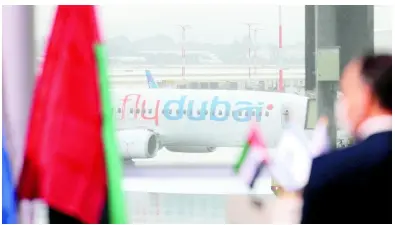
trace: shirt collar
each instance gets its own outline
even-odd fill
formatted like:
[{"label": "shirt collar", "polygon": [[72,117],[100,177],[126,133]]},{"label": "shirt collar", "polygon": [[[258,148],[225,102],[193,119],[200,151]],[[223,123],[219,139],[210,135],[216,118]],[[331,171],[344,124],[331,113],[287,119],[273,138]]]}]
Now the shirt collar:
[{"label": "shirt collar", "polygon": [[359,138],[364,139],[365,139],[375,134],[384,132],[388,131],[392,131],[392,115],[381,115],[383,116],[378,116],[372,117],[363,122],[357,131]]}]

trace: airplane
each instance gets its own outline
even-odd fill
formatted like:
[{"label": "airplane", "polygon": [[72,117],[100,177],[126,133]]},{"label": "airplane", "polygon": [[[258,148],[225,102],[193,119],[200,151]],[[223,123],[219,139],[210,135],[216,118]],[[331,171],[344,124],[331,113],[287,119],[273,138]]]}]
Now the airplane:
[{"label": "airplane", "polygon": [[142,90],[137,90],[130,92],[119,90],[113,90],[114,102],[113,115],[116,119],[118,136],[123,157],[127,159],[146,158],[154,158],[158,150],[164,147],[168,150],[174,152],[199,153],[206,153],[213,152],[218,147],[240,147],[244,144],[249,127],[254,122],[259,124],[263,133],[266,145],[270,148],[275,147],[282,133],[284,126],[289,122],[304,129],[307,120],[308,104],[308,97],[284,93],[237,90],[213,90],[159,89],[153,88]]},{"label": "airplane", "polygon": [[155,81],[150,71],[151,70],[145,70],[146,77],[147,79],[149,89],[150,88],[159,88],[159,87]]},{"label": "airplane", "polygon": [[[339,130],[338,132],[337,143],[337,147],[343,147],[349,144],[350,143],[349,139],[351,138],[342,130]],[[151,74],[150,70],[146,70],[146,73],[147,83],[150,89],[151,88],[159,88],[159,87],[154,79],[153,75]],[[292,91],[287,93],[293,93],[297,95],[300,95],[300,93],[296,91]],[[277,91],[277,87],[275,87],[274,86],[273,91]],[[338,92],[337,94],[337,98],[338,97],[342,94]],[[308,132],[307,130],[306,134],[308,135],[312,132]]]}]

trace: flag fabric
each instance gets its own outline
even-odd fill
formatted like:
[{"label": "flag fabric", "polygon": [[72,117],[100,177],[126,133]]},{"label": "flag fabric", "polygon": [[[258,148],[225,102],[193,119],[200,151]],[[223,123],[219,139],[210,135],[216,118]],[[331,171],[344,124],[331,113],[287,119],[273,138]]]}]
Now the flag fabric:
[{"label": "flag fabric", "polygon": [[17,218],[18,212],[17,214],[16,196],[14,184],[12,177],[12,169],[7,150],[6,143],[6,138],[4,137],[5,133],[3,128],[2,145],[2,224],[14,224],[18,223]]},{"label": "flag fabric", "polygon": [[293,130],[295,127],[291,129],[284,130],[283,134],[275,151],[271,151],[270,158],[270,165],[268,165],[268,169],[273,179],[282,187],[284,191],[294,191],[303,189],[307,183],[310,175],[312,160],[311,153],[308,147],[307,141],[302,138],[304,136],[297,130]]},{"label": "flag fabric", "polygon": [[[25,149],[26,132],[28,124],[33,90],[35,82],[35,77],[34,34],[34,5],[8,5],[2,6],[3,30],[8,32],[3,32],[2,47],[3,61],[2,74],[2,92],[3,108],[2,110],[3,132],[6,132],[7,146],[7,157],[11,167],[13,183],[17,187],[23,164]],[[17,217],[17,223],[32,223],[32,214],[34,207],[29,201],[17,202],[19,212]]]},{"label": "flag fabric", "polygon": [[103,51],[98,31],[94,6],[58,6],[42,69],[42,73],[38,80],[34,94],[30,122],[28,129],[25,158],[18,188],[19,199],[27,199],[42,198],[51,208],[78,219],[84,223],[98,223],[102,215],[108,188],[110,223],[126,223],[123,199],[123,192],[121,188],[121,160],[117,151],[113,124],[109,119],[111,115],[108,88],[105,94],[103,88],[108,86],[106,67],[103,63]]},{"label": "flag fabric", "polygon": [[278,189],[289,191],[299,190],[304,188],[308,181],[310,175],[310,171],[313,158],[314,158],[326,153],[330,148],[330,143],[327,129],[328,121],[326,117],[321,117],[318,121],[315,129],[310,140],[303,134],[303,130],[299,129],[295,126],[289,126],[289,128],[285,130],[276,150],[274,155],[271,155],[271,165],[267,168],[275,178],[276,182],[272,182],[272,190],[278,195]]},{"label": "flag fabric", "polygon": [[34,6],[20,5],[9,5],[2,6],[3,30],[8,32],[2,32],[2,44],[3,64],[2,71],[3,75],[2,80],[2,91],[3,107],[2,114],[3,124],[6,124],[8,145],[7,147],[9,159],[11,162],[14,183],[17,184],[22,167],[25,149],[26,131],[28,123],[31,103],[31,98],[33,91],[35,80],[35,76],[34,65],[35,61],[34,50],[34,20]]},{"label": "flag fabric", "polygon": [[328,121],[326,117],[323,117],[318,120],[310,142],[310,147],[309,147],[313,158],[317,157],[323,154],[327,153],[330,148],[330,141],[329,136],[327,131]]},{"label": "flag fabric", "polygon": [[103,122],[103,134],[105,151],[106,155],[107,175],[109,194],[108,192],[110,212],[109,218],[111,223],[122,224],[126,223],[126,214],[122,184],[122,173],[123,175],[122,163],[120,159],[120,153],[118,150],[118,143],[115,134],[115,125],[113,120],[110,90],[108,79],[106,56],[106,52],[104,46],[100,44],[95,47],[96,52],[96,56],[98,63],[100,79],[100,86],[102,102]]},{"label": "flag fabric", "polygon": [[249,133],[248,139],[244,146],[241,154],[239,158],[233,168],[235,173],[241,177],[247,184],[249,188],[253,188],[255,183],[261,172],[267,163],[268,158],[267,149],[262,137],[259,127],[257,125],[253,125]]}]

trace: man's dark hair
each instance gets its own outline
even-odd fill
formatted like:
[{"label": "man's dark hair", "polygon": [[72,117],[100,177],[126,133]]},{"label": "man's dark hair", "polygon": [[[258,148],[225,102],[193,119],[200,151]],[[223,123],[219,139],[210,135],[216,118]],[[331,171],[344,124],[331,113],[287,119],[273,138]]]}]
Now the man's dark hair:
[{"label": "man's dark hair", "polygon": [[392,111],[392,54],[379,54],[369,53],[362,56],[362,66],[361,75],[365,82],[371,86],[373,92],[378,99],[380,104],[384,109]]}]

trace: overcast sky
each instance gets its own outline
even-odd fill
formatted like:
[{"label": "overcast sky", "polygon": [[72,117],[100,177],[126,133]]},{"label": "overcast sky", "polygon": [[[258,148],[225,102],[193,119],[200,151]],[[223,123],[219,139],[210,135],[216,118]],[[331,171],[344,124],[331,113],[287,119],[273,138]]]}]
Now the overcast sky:
[{"label": "overcast sky", "polygon": [[[215,4],[132,4],[134,5],[110,6],[101,6],[100,11],[101,21],[105,37],[112,37],[120,35],[124,35],[131,40],[135,40],[159,34],[166,34],[178,42],[181,38],[181,29],[176,25],[181,24],[187,24],[191,25],[191,29],[187,31],[187,39],[197,41],[212,43],[227,43],[237,40],[248,34],[248,28],[244,23],[252,22],[259,23],[259,28],[264,30],[258,31],[257,37],[260,42],[269,42],[276,43],[278,37],[279,7],[270,5],[234,4],[233,5]],[[304,6],[282,6],[283,39],[284,45],[299,43],[304,41]],[[55,6],[37,6],[36,21],[36,38],[45,37],[48,33],[53,19]],[[375,7],[375,29],[391,29],[391,7]]]}]

